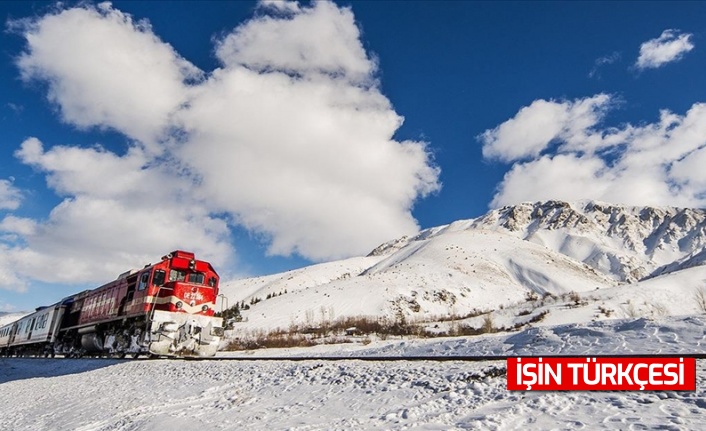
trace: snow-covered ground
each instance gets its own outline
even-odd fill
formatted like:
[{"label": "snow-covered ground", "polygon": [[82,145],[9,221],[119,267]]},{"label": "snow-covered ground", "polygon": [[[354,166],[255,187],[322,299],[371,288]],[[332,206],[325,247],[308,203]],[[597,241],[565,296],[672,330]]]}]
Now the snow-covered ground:
[{"label": "snow-covered ground", "polygon": [[466,362],[390,362],[345,360],[334,362],[318,360],[257,362],[247,356],[299,354],[375,356],[380,355],[566,354],[579,355],[661,353],[706,353],[705,315],[655,319],[613,320],[535,328],[512,334],[427,340],[385,340],[362,345],[320,346],[313,349],[299,349],[227,353],[232,356],[245,356],[241,361],[138,360],[134,361],[94,360],[0,359],[0,430],[79,430],[83,431],[152,430],[389,430],[544,429],[676,429],[693,430],[706,428],[706,361],[697,361],[697,391],[689,392],[507,392],[505,376],[495,373],[505,368],[504,361]]},{"label": "snow-covered ground", "polygon": [[391,339],[374,341],[366,345],[352,343],[333,345],[323,345],[307,348],[267,349],[231,352],[219,352],[219,357],[306,356],[316,355],[323,356],[480,356],[569,355],[589,356],[594,355],[685,354],[706,354],[706,314],[658,318],[616,319],[551,326],[531,327],[520,332],[500,333],[481,336],[422,339],[395,337]]}]

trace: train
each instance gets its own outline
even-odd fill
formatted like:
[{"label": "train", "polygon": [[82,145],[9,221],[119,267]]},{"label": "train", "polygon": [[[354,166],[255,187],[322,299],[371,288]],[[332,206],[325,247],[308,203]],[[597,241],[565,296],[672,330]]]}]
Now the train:
[{"label": "train", "polygon": [[79,357],[88,356],[102,356],[122,358],[128,355],[135,358],[141,355],[157,357],[210,357],[215,355],[224,334],[222,318],[214,316],[220,277],[209,262],[196,259],[194,253],[181,250],[177,250],[162,257],[158,263],[146,265],[140,269],[127,271],[105,285],[66,297],[54,304],[37,308],[35,312],[0,328],[0,355],[9,356]]}]

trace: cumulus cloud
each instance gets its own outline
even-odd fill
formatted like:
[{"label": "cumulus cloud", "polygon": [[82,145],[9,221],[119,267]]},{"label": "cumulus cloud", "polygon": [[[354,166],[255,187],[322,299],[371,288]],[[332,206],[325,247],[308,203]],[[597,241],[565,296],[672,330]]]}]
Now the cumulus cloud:
[{"label": "cumulus cloud", "polygon": [[22,196],[20,190],[13,186],[12,182],[8,180],[0,180],[0,210],[5,209],[13,210],[18,208],[21,202]]},{"label": "cumulus cloud", "polygon": [[108,275],[114,276],[138,262],[146,262],[176,248],[187,248],[217,263],[224,263],[230,256],[229,234],[225,222],[208,214],[205,206],[190,193],[191,181],[173,176],[166,165],[150,165],[145,151],[135,147],[123,157],[99,148],[83,148],[58,146],[46,151],[39,139],[31,138],[24,142],[15,154],[20,160],[46,175],[49,186],[65,199],[51,211],[47,219],[41,221],[9,215],[0,222],[0,231],[5,237],[5,243],[12,239],[15,245],[4,249],[2,254],[4,262],[12,262],[13,273],[41,281],[70,283],[105,280]]},{"label": "cumulus cloud", "polygon": [[179,113],[177,118],[190,139],[174,151],[200,174],[203,188],[218,208],[234,215],[241,224],[271,238],[270,254],[286,254],[294,252],[315,260],[334,258],[365,252],[373,244],[418,229],[410,211],[416,198],[438,189],[438,169],[432,166],[423,142],[395,142],[391,137],[403,122],[372,79],[377,64],[364,51],[352,12],[327,2],[318,2],[289,18],[261,17],[242,25],[220,42],[216,53],[224,66],[212,74],[190,101],[190,108]]},{"label": "cumulus cloud", "polygon": [[[638,125],[626,124],[619,127],[604,127],[602,121],[605,111],[598,115],[570,115],[575,106],[584,104],[584,112],[594,112],[595,101],[599,100],[601,106],[611,106],[613,96],[599,95],[591,98],[568,101],[535,101],[528,107],[522,108],[515,117],[478,137],[484,146],[484,155],[514,164],[499,186],[490,206],[494,207],[526,201],[553,199],[575,200],[590,199],[637,205],[666,205],[703,207],[706,203],[706,176],[701,167],[706,160],[706,105],[697,102],[684,116],[665,110],[661,112],[659,122]],[[554,113],[551,118],[562,118],[566,121],[553,129],[561,132],[545,133],[546,124],[541,122],[532,124],[521,121],[534,106],[542,106],[541,112],[549,111]],[[531,136],[543,136],[543,140],[533,139],[523,142],[521,132]],[[493,133],[497,130],[506,130],[503,134]]]},{"label": "cumulus cloud", "polygon": [[384,96],[375,77],[377,62],[364,50],[352,11],[325,1],[303,7],[296,3],[266,1],[257,15],[216,42],[216,54],[222,66],[210,72],[200,72],[155,35],[147,22],[139,22],[106,4],[72,8],[13,25],[28,41],[17,63],[24,79],[48,83],[48,96],[59,107],[63,120],[80,127],[111,128],[132,139],[122,154],[97,146],[89,148],[69,145],[45,147],[36,137],[25,140],[16,152],[16,158],[45,175],[48,186],[64,199],[44,220],[7,216],[0,223],[0,233],[9,239],[0,254],[22,276],[41,280],[80,281],[105,277],[106,268],[96,268],[95,261],[116,262],[114,270],[123,270],[126,261],[143,262],[176,247],[191,249],[219,265],[235,254],[229,229],[240,224],[267,241],[269,253],[279,255],[295,253],[315,261],[364,253],[383,241],[419,230],[410,210],[417,199],[439,189],[438,168],[434,166],[425,143],[392,139],[403,120]]},{"label": "cumulus cloud", "polygon": [[563,142],[567,145],[580,146],[587,140],[591,138],[588,132],[592,126],[599,122],[612,100],[608,94],[600,94],[589,98],[580,99],[573,101],[535,100],[532,104],[523,108],[511,119],[492,129],[486,130],[479,138],[483,144],[483,153],[484,157],[508,162],[520,159],[536,157],[552,143],[557,140]]},{"label": "cumulus cloud", "polygon": [[300,12],[300,8],[299,3],[295,1],[279,0],[260,0],[259,5],[264,8],[268,8],[272,10],[279,11],[285,13],[293,13]]},{"label": "cumulus cloud", "polygon": [[669,29],[664,31],[658,38],[644,42],[640,47],[640,53],[635,65],[640,70],[654,68],[658,68],[668,63],[678,61],[682,59],[684,55],[693,49],[694,45],[691,40],[693,34],[681,33],[679,30]]},{"label": "cumulus cloud", "polygon": [[17,61],[22,77],[25,81],[38,80],[48,84],[48,98],[59,107],[64,121],[83,128],[94,127],[112,128],[146,144],[152,144],[158,140],[169,123],[169,116],[186,101],[188,90],[187,81],[196,79],[202,74],[195,66],[180,57],[171,46],[158,39],[147,22],[135,22],[132,17],[113,8],[107,2],[95,7],[82,7],[62,10],[35,20],[16,21],[11,26],[26,38],[26,48]]},{"label": "cumulus cloud", "polygon": [[[296,75],[298,77],[315,77],[323,74],[322,79],[337,77],[353,85],[369,82],[378,65],[368,56],[361,43],[359,30],[355,23],[352,11],[348,8],[340,8],[328,1],[314,2],[311,7],[300,9],[289,9],[296,14],[290,17],[272,16],[267,15],[250,20],[236,29],[218,44],[216,54],[225,66],[232,68],[242,66],[260,72],[282,72]],[[289,2],[268,2],[269,5],[294,4]]]}]

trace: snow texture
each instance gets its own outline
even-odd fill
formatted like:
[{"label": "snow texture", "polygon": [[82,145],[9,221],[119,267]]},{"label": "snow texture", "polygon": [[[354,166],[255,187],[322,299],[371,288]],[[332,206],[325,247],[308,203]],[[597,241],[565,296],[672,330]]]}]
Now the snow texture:
[{"label": "snow texture", "polygon": [[[205,430],[392,430],[541,429],[703,429],[706,424],[706,363],[697,360],[697,391],[691,392],[507,392],[504,361],[468,362],[364,362],[352,360],[329,362],[323,360],[258,362],[247,358],[241,361],[116,360],[0,359],[0,431],[69,430],[91,431],[200,429]],[[610,321],[532,329],[510,335],[423,341],[387,341],[352,352],[333,346],[319,349],[319,354],[332,355],[426,354],[443,355],[490,354],[609,354],[614,353],[704,351],[704,317],[682,317],[654,321],[646,319]],[[300,354],[310,354],[312,350],[298,349]],[[269,353],[280,354],[298,352],[290,350]]]}]

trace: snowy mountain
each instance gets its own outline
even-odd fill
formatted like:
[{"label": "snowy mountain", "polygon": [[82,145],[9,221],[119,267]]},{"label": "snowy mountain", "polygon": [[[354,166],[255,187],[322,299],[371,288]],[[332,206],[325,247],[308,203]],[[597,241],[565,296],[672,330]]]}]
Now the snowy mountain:
[{"label": "snowy mountain", "polygon": [[527,241],[536,243],[585,263],[605,274],[611,275],[619,281],[632,282],[703,264],[706,260],[706,211],[698,209],[659,207],[633,207],[592,202],[584,202],[573,205],[565,202],[550,201],[503,207],[475,220],[467,221],[469,229],[501,229]]},{"label": "snowy mountain", "polygon": [[[593,297],[593,305],[580,313],[572,309],[567,317],[554,316],[552,320],[558,322],[595,317],[599,306],[611,311],[608,315],[625,317],[641,313],[678,314],[700,311],[693,305],[684,304],[684,296],[705,285],[702,268],[687,277],[675,277],[686,269],[701,266],[706,260],[706,212],[697,209],[632,207],[592,202],[571,203],[548,201],[503,207],[480,217],[424,230],[414,237],[405,237],[380,245],[367,256],[312,266],[280,274],[225,283],[221,289],[233,305],[237,301],[258,302],[243,314],[246,320],[241,327],[266,329],[286,328],[292,325],[310,325],[344,316],[380,316],[418,321],[429,321],[449,315],[460,316],[518,306],[533,298],[565,296],[571,292]],[[626,304],[627,292],[643,301]],[[652,293],[670,298],[655,302],[650,300]]]}]

